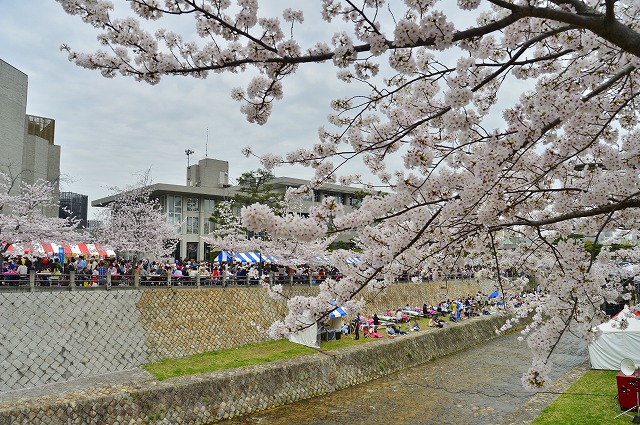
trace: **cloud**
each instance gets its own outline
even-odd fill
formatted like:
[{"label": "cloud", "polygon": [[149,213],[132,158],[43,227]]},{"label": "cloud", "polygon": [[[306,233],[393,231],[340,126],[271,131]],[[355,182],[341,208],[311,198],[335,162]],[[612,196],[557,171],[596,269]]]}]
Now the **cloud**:
[{"label": "cloud", "polygon": [[[60,45],[68,44],[75,50],[91,52],[99,46],[95,40],[98,32],[75,17],[67,16],[56,2],[39,2],[37,8],[28,2],[12,2],[11,7],[5,4],[0,22],[0,38],[4,41],[0,51],[0,58],[29,76],[27,113],[52,118],[56,120],[56,144],[61,145],[61,172],[71,177],[72,182],[63,184],[62,190],[87,194],[90,200],[108,195],[112,186],[123,187],[132,183],[139,171],[151,169],[156,182],[183,184],[186,179],[186,148],[196,151],[191,161],[207,156],[229,161],[231,178],[236,178],[243,172],[259,168],[258,159],[246,159],[239,151],[246,145],[254,145],[257,152],[274,152],[283,154],[288,150],[317,140],[317,129],[327,115],[332,88],[321,74],[305,70],[286,82],[285,101],[275,105],[272,120],[263,126],[249,124],[239,110],[241,105],[230,97],[231,88],[242,85],[248,79],[247,75],[212,74],[205,80],[182,77],[164,77],[158,85],[152,86],[119,76],[111,79],[103,78],[99,72],[82,69],[69,62],[65,53],[59,50]],[[313,175],[312,170],[298,168],[280,169],[278,174],[309,178]]]},{"label": "cloud", "polygon": [[[253,146],[256,153],[274,153],[283,155],[288,151],[317,142],[318,127],[326,124],[326,115],[332,112],[329,101],[360,89],[334,79],[336,70],[330,62],[300,67],[296,74],[284,80],[284,100],[275,103],[271,120],[263,126],[249,124],[239,110],[241,104],[231,99],[230,90],[234,87],[243,86],[255,72],[251,69],[243,74],[211,74],[205,80],[188,77],[164,77],[156,87],[120,76],[110,79],[104,78],[99,72],[82,69],[68,61],[66,53],[59,50],[60,44],[69,44],[74,50],[91,52],[100,47],[95,38],[99,32],[76,17],[67,15],[56,2],[12,2],[0,0],[3,13],[0,17],[0,57],[29,76],[27,113],[56,119],[56,144],[61,145],[61,172],[74,180],[62,186],[62,190],[86,194],[91,200],[108,195],[111,187],[123,187],[133,183],[137,173],[150,168],[155,182],[184,184],[186,179],[186,149],[195,150],[191,163],[206,156],[229,161],[231,178],[260,167],[259,160],[242,156],[239,150],[248,145]],[[320,35],[317,25],[309,24],[319,18],[319,7],[305,4],[305,32],[301,44],[306,49],[320,37],[328,42],[340,23],[333,23]],[[275,174],[301,178],[312,178],[313,170],[297,166],[277,169]],[[508,94],[508,102],[514,103],[524,84],[509,77],[502,92]],[[495,106],[495,117],[488,121],[489,127],[501,125],[501,106]],[[188,19],[177,23],[177,31],[192,32],[193,22]],[[349,171],[369,175],[365,167],[358,162],[349,166]],[[466,14],[458,25],[463,28],[472,25]],[[396,158],[391,161],[392,168],[402,168],[402,159]],[[448,61],[456,59],[457,55],[446,52]],[[130,13],[127,8],[120,7],[120,13]],[[163,20],[150,25],[165,25]]]}]

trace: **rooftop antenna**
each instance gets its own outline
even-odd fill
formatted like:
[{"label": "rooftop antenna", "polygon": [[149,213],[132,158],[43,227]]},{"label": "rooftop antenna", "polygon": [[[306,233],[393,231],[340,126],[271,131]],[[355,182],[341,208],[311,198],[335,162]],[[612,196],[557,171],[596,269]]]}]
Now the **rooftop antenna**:
[{"label": "rooftop antenna", "polygon": [[205,158],[208,158],[208,126],[206,129],[206,136],[205,153]]}]

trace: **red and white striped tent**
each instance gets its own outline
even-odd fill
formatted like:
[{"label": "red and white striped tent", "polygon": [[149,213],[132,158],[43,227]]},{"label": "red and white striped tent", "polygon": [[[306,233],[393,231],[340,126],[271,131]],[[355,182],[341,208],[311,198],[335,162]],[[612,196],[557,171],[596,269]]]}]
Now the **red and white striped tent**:
[{"label": "red and white striped tent", "polygon": [[95,256],[102,258],[116,256],[114,250],[103,245],[95,244],[61,244],[42,242],[34,242],[28,243],[14,244],[10,246],[5,254],[8,255],[26,255],[43,256],[58,255],[60,248],[64,248],[64,256],[84,255],[88,257]]}]

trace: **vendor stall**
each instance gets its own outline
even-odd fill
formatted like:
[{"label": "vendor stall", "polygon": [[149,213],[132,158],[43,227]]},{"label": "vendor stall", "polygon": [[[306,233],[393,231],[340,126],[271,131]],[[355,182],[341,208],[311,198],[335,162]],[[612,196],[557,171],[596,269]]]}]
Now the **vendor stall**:
[{"label": "vendor stall", "polygon": [[592,369],[615,370],[619,370],[621,361],[626,358],[632,359],[636,364],[640,364],[640,321],[638,315],[634,315],[629,312],[627,306],[623,311],[607,322],[600,324],[596,329],[602,333],[596,340],[589,345],[589,355]]}]

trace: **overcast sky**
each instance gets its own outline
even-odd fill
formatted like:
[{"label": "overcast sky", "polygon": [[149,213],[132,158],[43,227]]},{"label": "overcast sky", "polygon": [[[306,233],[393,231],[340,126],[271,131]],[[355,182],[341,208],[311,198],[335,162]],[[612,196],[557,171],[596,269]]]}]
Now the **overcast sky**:
[{"label": "overcast sky", "polygon": [[[256,153],[282,154],[317,141],[318,128],[326,123],[326,115],[333,112],[329,101],[362,88],[343,84],[335,78],[336,68],[331,64],[313,64],[301,67],[296,74],[284,80],[284,101],[277,102],[269,122],[263,126],[248,123],[240,110],[241,104],[231,99],[230,92],[233,87],[245,87],[252,74],[210,74],[206,81],[187,77],[164,77],[158,85],[153,86],[120,76],[108,80],[97,71],[85,70],[68,61],[60,46],[67,43],[74,51],[92,52],[101,47],[95,39],[99,32],[76,17],[66,14],[55,0],[0,0],[0,58],[29,76],[27,114],[53,118],[56,122],[56,144],[61,146],[61,173],[69,179],[61,184],[61,190],[87,194],[90,201],[112,194],[112,187],[123,187],[136,183],[138,174],[150,169],[154,183],[185,184],[187,160],[185,149],[194,150],[189,163],[193,164],[205,156],[228,161],[232,182],[244,172],[261,168],[257,158],[246,158],[240,153],[243,147],[251,145]],[[300,2],[295,7],[305,7],[305,24],[295,31],[304,50],[319,41],[329,42],[336,29],[313,23],[320,20],[319,4]],[[501,92],[500,107],[494,108],[495,116],[487,122],[489,128],[501,125],[501,108],[514,102],[527,84],[509,77]],[[442,4],[455,19],[458,30],[473,25],[473,14],[461,13],[451,1]],[[312,170],[300,167],[282,167],[275,170],[275,175],[310,179],[313,175]],[[193,41],[186,33],[193,32],[193,19],[181,17],[175,30]],[[272,10],[261,14],[281,17],[282,2],[260,2]],[[131,16],[131,12],[125,0],[115,0],[117,14]],[[347,173],[368,174],[364,166],[359,162],[349,165]],[[456,49],[441,53],[448,60],[456,60]],[[150,24],[161,28],[175,23],[161,20]],[[396,157],[394,165],[402,167],[401,159]]]},{"label": "overcast sky", "polygon": [[[258,159],[241,156],[243,146],[252,145],[257,152],[283,153],[317,140],[317,131],[329,112],[329,99],[339,96],[338,83],[327,84],[327,72],[335,73],[335,69],[328,66],[303,68],[296,77],[285,84],[285,101],[277,104],[269,123],[263,126],[249,124],[239,110],[240,104],[230,98],[230,89],[245,84],[249,76],[211,74],[205,81],[186,77],[165,77],[159,85],[153,86],[120,76],[107,80],[99,72],[82,69],[67,60],[67,55],[58,48],[65,43],[78,51],[90,52],[99,47],[96,41],[97,31],[76,17],[66,15],[58,3],[52,0],[0,0],[0,58],[28,75],[27,114],[52,118],[56,121],[55,143],[61,147],[61,172],[71,180],[61,184],[61,190],[87,194],[90,201],[110,194],[113,186],[122,187],[135,182],[137,173],[151,168],[154,183],[186,184],[187,148],[196,152],[191,157],[191,164],[206,156],[229,161],[231,179],[235,179],[243,172],[260,168]],[[314,174],[308,168],[277,168],[276,175],[309,178]]]}]

